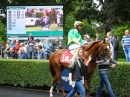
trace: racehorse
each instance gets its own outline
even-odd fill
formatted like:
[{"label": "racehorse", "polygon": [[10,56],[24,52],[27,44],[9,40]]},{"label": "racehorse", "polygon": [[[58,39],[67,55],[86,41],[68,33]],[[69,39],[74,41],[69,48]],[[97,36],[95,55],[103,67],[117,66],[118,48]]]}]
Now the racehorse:
[{"label": "racehorse", "polygon": [[[87,77],[88,79],[84,81],[84,86],[87,91],[86,97],[89,97],[90,95],[90,84],[92,76],[95,70],[97,65],[96,62],[96,58],[97,58],[99,54],[105,57],[110,58],[111,54],[110,56],[110,52],[108,48],[109,47],[109,43],[105,40],[101,41],[97,41],[93,42],[87,46],[84,46],[83,49],[83,54],[82,58],[84,59],[84,63],[88,62],[87,61],[87,59],[91,54],[92,59],[88,65],[87,70]],[[49,66],[50,72],[53,78],[52,85],[50,91],[50,97],[54,96],[52,94],[54,86],[56,82],[57,81],[60,86],[60,87],[62,91],[63,96],[66,97],[66,95],[62,85],[61,78],[61,73],[66,67],[68,70],[68,65],[66,64],[61,63],[60,60],[61,55],[62,57],[63,52],[67,50],[68,49],[60,49],[62,50],[58,50],[54,52],[50,55],[49,62]]]}]

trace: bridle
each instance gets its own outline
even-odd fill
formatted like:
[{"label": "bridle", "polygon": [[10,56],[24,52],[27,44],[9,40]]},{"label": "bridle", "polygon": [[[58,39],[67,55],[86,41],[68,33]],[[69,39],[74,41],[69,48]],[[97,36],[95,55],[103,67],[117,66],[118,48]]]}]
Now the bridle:
[{"label": "bridle", "polygon": [[[101,42],[101,44],[99,48],[98,49],[101,47],[101,50],[102,54],[99,53],[99,55],[101,55],[105,58],[111,58],[111,55],[106,57],[106,55],[107,55],[111,52],[108,52],[108,48],[106,47],[104,50],[104,46],[110,46],[108,44]],[[91,58],[97,60],[99,58],[97,57],[93,58],[93,57]],[[89,56],[85,57],[88,59]]]},{"label": "bridle", "polygon": [[104,46],[108,46],[109,46],[110,49],[110,46],[110,45],[102,43],[101,44],[101,49],[103,53],[102,56],[105,57],[107,56],[106,55],[110,54],[110,56],[106,57],[108,58],[111,58],[111,55],[110,52],[108,52],[108,48],[106,47],[104,50]]}]

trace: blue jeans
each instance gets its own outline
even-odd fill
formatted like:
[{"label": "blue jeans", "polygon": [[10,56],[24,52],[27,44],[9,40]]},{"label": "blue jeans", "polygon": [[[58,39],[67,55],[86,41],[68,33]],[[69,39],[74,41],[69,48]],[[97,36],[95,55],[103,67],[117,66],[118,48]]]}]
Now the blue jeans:
[{"label": "blue jeans", "polygon": [[28,58],[31,59],[35,58],[34,57],[34,52],[29,52],[28,54]]},{"label": "blue jeans", "polygon": [[129,62],[130,62],[130,47],[124,47],[124,52],[126,57],[126,61]]},{"label": "blue jeans", "polygon": [[81,93],[81,97],[85,97],[86,95],[84,87],[81,81],[76,81],[75,86],[70,92],[67,96],[67,97],[71,97],[79,90]]},{"label": "blue jeans", "polygon": [[10,57],[10,52],[7,52],[7,57]]},{"label": "blue jeans", "polygon": [[106,72],[102,73],[99,73],[99,76],[101,80],[100,83],[100,85],[97,92],[95,97],[100,97],[100,95],[105,84],[107,90],[110,97],[115,97],[115,96],[111,88],[110,81],[109,83],[108,77],[108,73]]}]

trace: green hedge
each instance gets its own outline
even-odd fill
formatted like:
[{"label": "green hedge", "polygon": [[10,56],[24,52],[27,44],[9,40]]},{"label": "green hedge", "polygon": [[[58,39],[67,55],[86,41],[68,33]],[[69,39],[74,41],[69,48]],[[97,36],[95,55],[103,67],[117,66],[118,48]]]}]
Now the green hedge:
[{"label": "green hedge", "polygon": [[0,60],[0,84],[13,84],[14,86],[21,85],[23,87],[28,86],[26,85],[30,85],[30,87],[38,86],[49,85],[50,87],[50,83],[52,78],[49,72],[48,65],[48,61],[44,61],[32,60],[23,60],[13,59],[11,60],[4,59]]},{"label": "green hedge", "polygon": [[[16,59],[16,60],[13,59],[9,60],[5,59],[1,59],[0,62],[0,84],[10,84],[15,86],[19,85],[23,87],[27,86],[34,87],[43,87],[41,86],[46,85],[50,87],[52,79],[52,78],[49,72],[48,65],[48,61],[29,60],[20,60]],[[129,97],[130,95],[130,71],[130,63],[118,63],[118,64],[115,70],[117,72],[115,72],[112,70],[110,70],[109,75],[109,79],[112,86],[113,91],[114,91],[117,96],[118,97]],[[96,70],[93,76],[92,82],[91,85],[91,92],[96,92],[98,88],[100,79],[98,73],[98,71]]]},{"label": "green hedge", "polygon": [[125,56],[124,51],[118,51],[118,58],[125,58]]}]

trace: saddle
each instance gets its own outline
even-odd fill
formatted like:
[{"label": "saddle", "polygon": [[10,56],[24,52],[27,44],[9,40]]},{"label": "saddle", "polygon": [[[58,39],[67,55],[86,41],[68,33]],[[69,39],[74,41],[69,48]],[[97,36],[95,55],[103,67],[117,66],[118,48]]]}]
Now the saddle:
[{"label": "saddle", "polygon": [[67,50],[64,52],[63,53],[60,58],[60,62],[65,64],[69,64],[69,60],[71,59],[73,55],[71,54],[69,50]]}]

